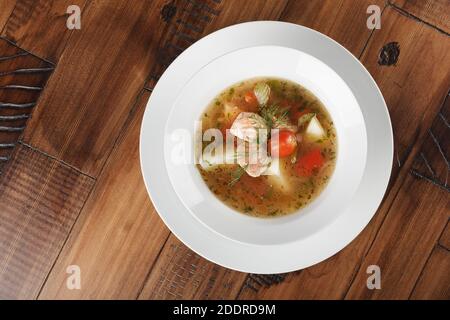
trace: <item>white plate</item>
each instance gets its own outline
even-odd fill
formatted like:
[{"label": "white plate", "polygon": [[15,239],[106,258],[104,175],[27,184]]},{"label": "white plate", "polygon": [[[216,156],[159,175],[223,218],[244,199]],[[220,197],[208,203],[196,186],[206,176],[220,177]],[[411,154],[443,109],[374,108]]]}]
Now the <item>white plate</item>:
[{"label": "white plate", "polygon": [[[310,55],[291,48],[275,46],[255,46],[234,51],[217,58],[199,70],[182,89],[174,103],[166,123],[165,136],[165,165],[173,187],[186,208],[200,221],[214,231],[233,240],[251,244],[268,245],[281,244],[299,240],[317,232],[329,224],[342,213],[354,195],[361,180],[366,162],[367,141],[364,120],[359,106],[351,91],[342,79],[327,65]],[[337,131],[339,143],[336,167],[329,183],[324,192],[310,205],[294,214],[274,219],[262,219],[239,214],[221,202],[210,192],[193,163],[194,158],[181,160],[176,151],[181,140],[182,132],[186,132],[186,154],[193,155],[194,149],[193,139],[195,122],[218,93],[231,85],[247,79],[266,75],[291,80],[309,89],[324,103],[331,115]]]},{"label": "white plate", "polygon": [[[388,112],[382,96],[371,76],[355,57],[333,40],[313,30],[293,24],[266,21],[240,24],[220,30],[202,39],[183,52],[168,68],[153,91],[144,116],[141,133],[141,166],[147,189],[158,212],[171,231],[190,248],[207,259],[229,268],[252,273],[280,273],[304,268],[324,260],[339,251],[358,235],[371,219],[383,197],[391,172],[393,149],[392,131]],[[337,166],[329,185],[318,199],[300,213],[277,219],[261,219],[249,217],[232,211],[213,196],[200,178],[193,164],[176,164],[172,162],[173,132],[179,128],[193,132],[193,122],[197,120],[209,101],[224,88],[236,82],[254,76],[273,76],[291,79],[305,86],[323,101],[335,121],[339,142]]]}]

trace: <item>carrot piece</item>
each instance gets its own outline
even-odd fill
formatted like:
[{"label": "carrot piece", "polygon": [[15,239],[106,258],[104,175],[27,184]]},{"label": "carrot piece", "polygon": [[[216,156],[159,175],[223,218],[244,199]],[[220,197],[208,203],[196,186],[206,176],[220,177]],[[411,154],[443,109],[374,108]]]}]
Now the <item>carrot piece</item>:
[{"label": "carrot piece", "polygon": [[318,170],[322,167],[325,161],[320,149],[313,149],[298,159],[296,166],[296,171],[299,176],[306,177],[310,177]]}]

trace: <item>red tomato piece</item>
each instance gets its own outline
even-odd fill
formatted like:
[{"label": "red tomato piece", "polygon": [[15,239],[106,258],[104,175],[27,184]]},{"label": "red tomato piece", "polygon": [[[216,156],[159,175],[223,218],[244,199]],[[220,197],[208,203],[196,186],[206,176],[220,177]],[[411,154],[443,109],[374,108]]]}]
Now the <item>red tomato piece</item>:
[{"label": "red tomato piece", "polygon": [[309,177],[313,175],[315,171],[319,170],[323,165],[325,161],[320,149],[313,149],[298,159],[296,166],[296,170],[298,175],[304,177]]},{"label": "red tomato piece", "polygon": [[292,154],[295,150],[297,146],[297,141],[296,134],[289,130],[279,130],[277,134],[273,136],[269,141],[268,146],[269,144],[271,154],[274,155],[278,153],[278,157],[281,158],[286,157]]}]

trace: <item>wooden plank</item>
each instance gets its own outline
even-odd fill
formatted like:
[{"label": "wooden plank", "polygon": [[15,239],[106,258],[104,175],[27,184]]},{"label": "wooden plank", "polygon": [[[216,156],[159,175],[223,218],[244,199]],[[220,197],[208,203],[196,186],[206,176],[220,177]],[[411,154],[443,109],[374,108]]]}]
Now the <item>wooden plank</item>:
[{"label": "wooden plank", "polygon": [[[448,84],[450,80],[450,73],[448,72],[450,43],[447,36],[432,29],[421,23],[406,17],[389,7],[383,15],[383,25],[380,31],[375,32],[373,39],[362,57],[362,61],[377,82],[382,91],[389,109],[394,131],[396,152],[395,161],[402,165],[411,150],[412,145],[421,133],[424,134],[441,106],[442,102],[448,91]],[[393,66],[379,66],[379,55],[387,43],[398,42],[400,52],[398,60]],[[429,59],[431,53],[436,59]],[[442,64],[434,63],[442,60]]]},{"label": "wooden plank", "polygon": [[444,32],[450,33],[450,5],[448,0],[390,0],[391,4],[398,8],[402,10],[405,14],[410,15],[423,21],[433,26],[438,28]]},{"label": "wooden plank", "polygon": [[[424,180],[418,180],[412,176],[409,176],[391,208],[368,254],[363,260],[360,268],[346,297],[348,299],[407,299],[411,292],[430,253],[438,239],[444,224],[449,219],[450,205],[448,198],[448,192],[437,187]],[[381,290],[369,290],[365,284],[368,276],[366,272],[368,265],[378,265],[381,270]]]},{"label": "wooden plank", "polygon": [[271,0],[242,1],[238,0],[224,0],[221,8],[220,15],[215,18],[213,23],[208,24],[204,30],[203,35],[206,35],[219,29],[227,27],[231,25],[250,21],[267,20],[277,20],[286,9],[286,6],[289,0],[279,0],[275,1]]},{"label": "wooden plank", "polygon": [[449,183],[450,185],[449,177],[450,139],[449,141],[448,136],[450,113],[450,91],[445,100],[441,109],[435,119],[432,126],[428,131],[424,142],[417,158],[413,165],[411,173],[416,176],[425,179],[439,187],[444,189],[450,192]]},{"label": "wooden plank", "polygon": [[163,249],[138,299],[225,299],[237,296],[242,284],[246,277],[246,274],[230,270],[209,262],[193,252],[183,244],[172,234]]},{"label": "wooden plank", "polygon": [[[366,299],[407,299],[411,293],[423,267],[440,236],[450,216],[450,201],[449,196],[450,188],[446,186],[449,171],[448,154],[450,154],[450,141],[448,141],[448,120],[450,120],[450,103],[446,103],[434,121],[413,166],[412,170],[422,175],[430,174],[430,179],[422,179],[412,174],[408,176],[398,195],[389,211],[367,256],[364,258],[358,273],[348,293],[346,298],[355,299],[361,298]],[[382,290],[368,290],[365,284],[367,276],[366,272],[367,266],[373,264],[379,265],[382,273]]]},{"label": "wooden plank", "polygon": [[30,116],[34,106],[37,102],[46,83],[53,69],[53,66],[33,56],[11,44],[4,39],[0,39],[0,174],[3,167],[11,156],[14,147],[22,133]]},{"label": "wooden plank", "polygon": [[28,299],[36,297],[45,279],[79,213],[93,185],[93,180],[70,167],[59,162],[38,151],[20,144],[16,149],[13,159],[9,164],[0,180],[0,299]]},{"label": "wooden plank", "polygon": [[164,23],[160,16],[150,12],[159,12],[166,2],[165,0],[132,2],[125,1],[100,1],[88,6],[84,12],[81,32],[74,32],[54,74],[50,80],[42,97],[24,134],[24,141],[78,168],[91,176],[97,176],[102,168],[146,78],[155,59],[158,36],[164,32]]},{"label": "wooden plank", "polygon": [[450,300],[450,251],[444,248],[438,246],[434,248],[432,253],[410,298],[420,300]]},{"label": "wooden plank", "polygon": [[[39,299],[136,299],[145,279],[169,233],[155,211],[150,201],[141,176],[139,157],[139,137],[141,120],[149,95],[147,91],[139,99],[136,110],[107,163],[105,169],[99,178],[94,189],[81,214],[76,226],[50,274]],[[70,265],[79,265],[81,272],[81,290],[69,290],[66,286],[66,268]]]},{"label": "wooden plank", "polygon": [[0,34],[8,20],[15,6],[16,2],[16,0],[0,0]]},{"label": "wooden plank", "polygon": [[56,63],[61,55],[64,49],[68,39],[73,31],[67,28],[66,23],[69,14],[66,13],[68,6],[72,5],[76,5],[83,9],[86,0],[15,0],[16,4],[3,30],[2,35],[16,44],[20,47],[50,61]]},{"label": "wooden plank", "polygon": [[439,241],[439,244],[448,250],[450,250],[450,222],[448,222],[446,227]]},{"label": "wooden plank", "polygon": [[[392,187],[371,222],[353,242],[336,255],[317,265],[296,274],[288,274],[285,283],[267,288],[263,287],[256,292],[245,287],[239,297],[243,298],[326,299],[339,299],[344,297],[363,259],[375,237],[400,188],[409,169],[411,160],[418,150],[416,143],[423,138],[433,119],[442,104],[442,100],[447,94],[447,85],[450,81],[449,66],[450,43],[445,35],[421,23],[403,16],[389,6],[382,14],[382,29],[375,31],[362,57],[362,61],[379,85],[388,105],[395,133],[396,163],[391,180]],[[378,62],[379,54],[384,45],[395,40],[400,44],[401,54],[395,66],[381,66]],[[443,64],[435,64],[439,60]],[[432,60],[427,58],[433,56]]]},{"label": "wooden plank", "polygon": [[215,20],[220,13],[223,1],[207,0],[201,2],[190,0],[177,0],[169,3],[164,6],[161,11],[161,16],[165,24],[164,32],[158,36],[158,40],[157,59],[151,70],[145,86],[147,89],[152,90],[162,74],[165,70],[176,57],[188,47],[200,38],[208,24]]},{"label": "wooden plank", "polygon": [[327,35],[337,41],[358,57],[359,57],[372,31],[367,28],[366,22],[369,15],[365,12],[370,5],[378,5],[382,11],[385,6],[385,0],[364,0],[360,1],[346,0],[326,0],[324,1],[290,1],[284,12],[281,20],[303,25],[316,30]]},{"label": "wooden plank", "polygon": [[158,52],[158,64],[154,66],[146,85],[147,88],[153,89],[159,77],[173,60],[182,52],[197,40],[206,35],[221,28],[234,24],[248,21],[261,20],[272,20],[280,15],[288,0],[279,0],[275,1],[263,0],[246,1],[232,0],[220,1],[222,0],[207,0],[201,1],[185,0],[183,1],[175,1],[167,5],[165,12],[172,12],[172,15],[166,15],[167,29],[160,40],[160,46]]}]

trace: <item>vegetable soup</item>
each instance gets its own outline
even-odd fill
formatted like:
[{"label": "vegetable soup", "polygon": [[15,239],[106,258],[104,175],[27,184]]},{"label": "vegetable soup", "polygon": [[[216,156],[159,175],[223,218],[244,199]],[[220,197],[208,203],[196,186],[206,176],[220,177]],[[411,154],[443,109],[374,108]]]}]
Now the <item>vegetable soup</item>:
[{"label": "vegetable soup", "polygon": [[[239,212],[254,216],[263,217],[280,216],[295,212],[311,203],[325,188],[334,170],[337,153],[337,137],[333,122],[324,105],[309,91],[298,84],[288,80],[267,77],[245,80],[226,89],[213,99],[201,116],[203,139],[208,129],[218,129],[222,133],[221,138],[223,143],[231,141],[234,148],[242,142],[244,152],[235,151],[228,153],[206,153],[209,142],[203,142],[201,158],[197,166],[202,177],[209,189],[224,203]],[[248,153],[252,144],[260,146],[268,152],[258,153],[251,162]],[[228,140],[227,135],[233,139]]]}]

